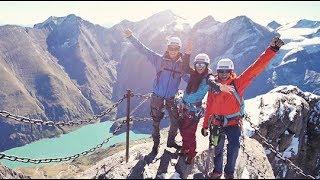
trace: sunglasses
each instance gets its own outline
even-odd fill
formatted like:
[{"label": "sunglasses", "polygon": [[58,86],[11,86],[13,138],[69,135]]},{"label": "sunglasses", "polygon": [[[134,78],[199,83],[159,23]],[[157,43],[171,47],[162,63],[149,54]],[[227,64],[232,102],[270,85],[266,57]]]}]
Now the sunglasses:
[{"label": "sunglasses", "polygon": [[203,68],[207,65],[204,63],[197,63],[196,62],[195,67],[199,68]]},{"label": "sunglasses", "polygon": [[180,49],[180,47],[176,47],[168,46],[167,50],[170,51],[179,51]]},{"label": "sunglasses", "polygon": [[219,69],[221,70],[217,70],[217,73],[226,73],[224,74],[228,73],[231,73],[233,71],[231,70],[223,70]]}]

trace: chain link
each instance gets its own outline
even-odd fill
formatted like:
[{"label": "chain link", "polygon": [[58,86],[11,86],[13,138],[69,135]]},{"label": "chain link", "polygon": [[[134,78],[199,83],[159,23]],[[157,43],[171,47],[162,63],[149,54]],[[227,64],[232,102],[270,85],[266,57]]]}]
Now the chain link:
[{"label": "chain link", "polygon": [[150,97],[147,97],[143,99],[135,108],[136,109],[133,109],[130,113],[131,116],[136,110],[137,112],[137,109],[143,105]]},{"label": "chain link", "polygon": [[134,122],[141,122],[152,121],[153,119],[149,117],[143,117],[145,118],[137,117],[134,116],[132,117]]},{"label": "chain link", "polygon": [[[33,159],[22,157],[13,156],[0,153],[0,159],[5,159],[11,161],[15,161],[25,163],[31,163],[35,164],[44,163],[59,162],[68,161],[79,158],[80,156],[84,156],[90,153],[95,151],[100,148],[105,144],[109,142],[112,137],[116,136],[116,133],[121,129],[124,124],[126,124],[126,120],[123,120],[117,128],[113,131],[112,136],[109,137],[99,144],[94,147],[90,149],[74,155],[72,156],[62,158],[40,159]],[[81,121],[76,122],[72,121],[68,122],[61,122],[55,123],[52,121],[46,121],[34,119],[32,119],[25,117],[14,115],[11,114],[5,111],[0,111],[0,116],[7,118],[9,118],[20,122],[34,124],[38,125],[57,126],[64,126],[68,125],[71,126],[76,124],[78,125],[86,123],[90,123],[91,121],[102,117],[109,113],[120,104],[123,100],[127,98],[125,94],[121,99],[120,99],[108,109],[99,115],[94,116],[90,119],[86,121],[81,120]],[[131,114],[145,102],[151,97],[151,93],[150,93],[142,95],[143,94],[132,94],[132,96],[136,96],[144,99],[137,107],[136,109],[131,112]],[[131,117],[128,121],[132,121]]]},{"label": "chain link", "polygon": [[55,158],[47,159],[49,158],[43,159],[33,159],[22,157],[13,156],[0,153],[0,159],[5,159],[11,161],[15,161],[25,163],[31,163],[36,164],[43,163],[60,162],[73,160],[79,158],[80,156],[84,156],[90,153],[95,151],[100,148],[105,144],[109,142],[109,140],[115,136],[116,136],[116,134],[126,122],[126,120],[124,120],[115,130],[112,135],[99,144],[94,147],[90,149],[74,155],[72,156],[61,158]]},{"label": "chain link", "polygon": [[63,122],[45,121],[37,119],[31,119],[27,117],[20,116],[11,114],[9,112],[5,111],[0,111],[0,116],[5,118],[9,118],[19,122],[26,123],[34,124],[35,125],[54,126],[62,127],[65,126],[72,126],[79,125],[88,124],[92,122],[96,122],[96,120],[108,114],[120,104],[126,98],[125,96],[120,99],[114,104],[109,108],[103,112],[99,115],[95,115],[87,120],[82,120]]},{"label": "chain link", "polygon": [[143,99],[147,99],[151,98],[152,93],[140,94],[142,93],[135,93],[137,94],[132,94],[132,98],[133,97],[135,96]]},{"label": "chain link", "polygon": [[257,134],[262,140],[263,144],[265,144],[271,152],[275,153],[276,156],[282,160],[287,164],[294,168],[294,169],[296,173],[301,175],[305,177],[306,178],[314,179],[316,178],[310,175],[306,175],[303,171],[303,170],[293,163],[290,159],[286,158],[284,158],[282,154],[274,148],[274,146],[268,142],[268,141],[257,128],[250,120],[249,116],[247,115],[246,114],[244,119],[247,121]]},{"label": "chain link", "polygon": [[[132,119],[133,117],[133,122],[140,122],[153,121],[153,119],[149,117],[142,117],[144,118],[140,117],[137,117],[133,116]],[[169,115],[165,115],[162,119],[164,119],[169,118]]]}]

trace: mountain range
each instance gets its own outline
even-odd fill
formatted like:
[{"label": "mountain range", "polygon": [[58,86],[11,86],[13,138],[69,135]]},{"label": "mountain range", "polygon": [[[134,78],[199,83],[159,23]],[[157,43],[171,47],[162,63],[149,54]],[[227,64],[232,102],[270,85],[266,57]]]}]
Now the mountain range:
[{"label": "mountain range", "polygon": [[[56,17],[52,16],[42,23],[35,24],[33,28],[11,25],[0,26],[0,110],[5,110],[18,115],[47,120],[64,121],[90,118],[93,114],[99,114],[117,100],[123,96],[127,89],[132,89],[134,93],[146,93],[151,92],[155,71],[154,67],[125,39],[122,33],[123,29],[130,28],[138,39],[151,49],[161,54],[165,51],[167,37],[174,35],[180,36],[184,44],[192,38],[194,50],[191,59],[201,52],[209,54],[211,61],[211,68],[215,69],[217,61],[222,58],[227,57],[234,61],[236,73],[239,74],[249,66],[267,47],[272,37],[279,35],[286,42],[267,69],[254,81],[245,94],[245,98],[250,98],[263,94],[280,85],[294,85],[305,91],[320,95],[319,62],[320,44],[319,37],[320,22],[303,19],[299,21],[282,25],[274,21],[265,27],[256,23],[246,16],[238,16],[226,22],[218,22],[211,16],[207,16],[192,27],[171,11],[166,10],[140,21],[134,22],[124,20],[109,28],[91,23],[73,14],[63,17]],[[2,118],[0,122],[0,151],[23,145],[38,139],[46,137],[52,137],[68,132],[73,129],[56,128],[17,123]],[[124,116],[126,112],[125,103],[121,103],[119,107],[101,120]],[[151,122],[146,122],[134,127],[134,131],[146,133],[151,133]],[[141,117],[149,116],[149,104],[147,102],[133,114]],[[142,100],[134,97],[131,104],[134,107]],[[186,83],[182,83],[180,88],[184,89]]]}]

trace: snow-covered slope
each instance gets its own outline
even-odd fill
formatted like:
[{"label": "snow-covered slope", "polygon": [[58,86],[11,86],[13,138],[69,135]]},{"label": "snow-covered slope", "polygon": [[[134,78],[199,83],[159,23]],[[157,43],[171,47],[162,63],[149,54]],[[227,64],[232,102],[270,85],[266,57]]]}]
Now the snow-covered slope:
[{"label": "snow-covered slope", "polygon": [[280,51],[282,59],[279,58],[278,61],[273,61],[273,66],[283,65],[286,61],[290,60],[294,55],[300,51],[305,50],[308,54],[314,53],[320,51],[320,37],[314,37],[313,35],[317,33],[319,31],[320,27],[320,22],[317,22],[305,20],[299,20],[301,21],[289,23],[279,27],[276,31],[285,42],[286,43],[285,45],[281,47],[281,51]]},{"label": "snow-covered slope", "polygon": [[300,20],[300,21],[288,23],[277,28],[273,32],[279,35],[281,39],[283,39],[285,43],[270,63],[267,69],[253,82],[246,95],[247,98],[251,98],[257,95],[263,94],[276,87],[283,85],[294,85],[300,88],[301,90],[310,92],[320,95],[320,61],[317,59],[320,55],[320,38],[319,34],[320,30],[320,21]]},{"label": "snow-covered slope", "polygon": [[[279,86],[268,93],[245,101],[246,111],[252,123],[257,127],[258,127],[262,135],[268,139],[268,142],[272,144],[279,152],[283,154],[283,157],[288,158],[301,168],[306,174],[319,175],[319,172],[315,172],[320,166],[314,167],[314,165],[319,159],[317,155],[319,152],[313,147],[319,145],[319,120],[320,114],[319,112],[320,96],[315,95],[308,92],[303,92],[295,86]],[[275,156],[270,150],[266,148],[266,153],[273,167],[274,173],[276,178],[292,178],[303,177],[298,175],[286,164]],[[260,143],[260,137],[255,133],[253,129],[247,121],[244,121],[244,127],[245,131],[248,136],[257,139]]]}]

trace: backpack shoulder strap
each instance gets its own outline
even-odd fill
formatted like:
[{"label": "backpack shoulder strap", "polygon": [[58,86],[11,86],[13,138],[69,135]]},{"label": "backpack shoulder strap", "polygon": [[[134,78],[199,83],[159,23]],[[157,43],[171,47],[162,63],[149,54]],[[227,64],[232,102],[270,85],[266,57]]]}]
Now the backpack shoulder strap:
[{"label": "backpack shoulder strap", "polygon": [[241,115],[244,115],[244,101],[243,97],[241,97],[237,88],[234,82],[234,80],[229,84],[233,85],[236,91],[234,92],[232,92],[235,97],[237,100],[240,106],[240,111]]},{"label": "backpack shoulder strap", "polygon": [[163,59],[162,60],[160,65],[160,69],[156,72],[156,84],[160,83],[159,82],[160,75],[162,71],[163,71],[165,67],[165,63]]}]

